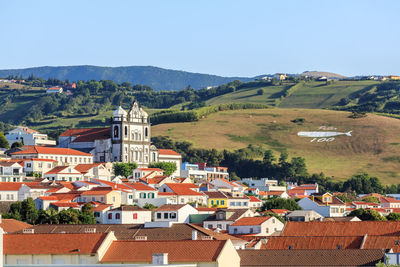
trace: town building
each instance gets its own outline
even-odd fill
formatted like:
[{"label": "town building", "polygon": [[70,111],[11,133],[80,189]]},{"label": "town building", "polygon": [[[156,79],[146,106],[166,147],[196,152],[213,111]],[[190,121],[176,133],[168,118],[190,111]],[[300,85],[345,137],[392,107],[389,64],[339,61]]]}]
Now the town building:
[{"label": "town building", "polygon": [[276,218],[272,216],[266,216],[264,217],[243,217],[229,225],[229,234],[253,234],[262,236],[266,236],[271,235],[283,229],[284,225],[281,221]]},{"label": "town building", "polygon": [[58,165],[89,164],[93,163],[93,155],[79,151],[74,149],[64,148],[49,147],[39,146],[28,146],[19,151],[11,153],[12,159],[30,159],[34,158],[45,159],[51,159],[56,160]]},{"label": "town building", "polygon": [[49,140],[47,134],[42,134],[25,126],[19,126],[13,130],[9,131],[5,136],[8,141],[10,146],[15,142],[19,142],[24,144],[26,146],[33,146],[40,145],[55,146],[57,141],[53,140]]},{"label": "town building", "polygon": [[303,198],[297,203],[305,210],[313,210],[315,211],[324,217],[341,217],[345,216],[346,208],[346,204],[336,197],[329,193],[326,193],[322,195],[314,195],[307,198]]},{"label": "town building", "polygon": [[142,224],[147,222],[151,222],[152,218],[152,212],[149,210],[145,209],[135,206],[121,206],[116,208],[108,210],[106,214],[107,221],[104,223],[111,224]]}]

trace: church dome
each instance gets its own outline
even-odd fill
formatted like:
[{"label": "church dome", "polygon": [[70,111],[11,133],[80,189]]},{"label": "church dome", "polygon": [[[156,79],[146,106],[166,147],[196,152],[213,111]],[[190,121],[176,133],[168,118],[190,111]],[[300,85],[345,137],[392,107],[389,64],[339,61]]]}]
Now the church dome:
[{"label": "church dome", "polygon": [[120,106],[113,112],[113,117],[122,116],[127,116],[127,112]]}]

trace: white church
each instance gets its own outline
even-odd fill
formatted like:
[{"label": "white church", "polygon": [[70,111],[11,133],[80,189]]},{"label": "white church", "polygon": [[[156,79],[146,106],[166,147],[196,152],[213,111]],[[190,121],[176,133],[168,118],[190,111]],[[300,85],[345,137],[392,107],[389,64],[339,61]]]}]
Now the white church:
[{"label": "white church", "polygon": [[181,164],[182,159],[180,155],[174,151],[166,149],[158,149],[153,145],[151,145],[151,128],[150,119],[147,113],[141,108],[139,104],[135,101],[127,112],[120,106],[114,111],[110,122],[110,127],[104,128],[90,128],[70,129],[66,131],[59,136],[59,147],[76,149],[94,155],[94,162],[133,162],[137,163],[138,167],[148,167],[149,164],[155,162],[174,162],[177,166],[177,170],[173,176],[180,176]]}]

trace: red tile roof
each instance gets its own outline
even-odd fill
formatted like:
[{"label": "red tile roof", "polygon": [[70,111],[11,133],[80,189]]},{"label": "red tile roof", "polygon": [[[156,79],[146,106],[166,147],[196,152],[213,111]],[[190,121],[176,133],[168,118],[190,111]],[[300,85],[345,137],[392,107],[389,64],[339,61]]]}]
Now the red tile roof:
[{"label": "red tile roof", "polygon": [[380,202],[383,203],[400,203],[400,200],[396,200],[395,198],[391,197],[382,197],[381,199],[380,197]]},{"label": "red tile roof", "polygon": [[158,153],[162,155],[168,155],[179,156],[181,155],[173,150],[169,149],[158,149]]},{"label": "red tile roof", "polygon": [[263,202],[261,200],[253,196],[249,196],[250,202]]},{"label": "red tile roof", "polygon": [[272,217],[268,216],[265,216],[267,217],[244,217],[238,220],[231,224],[231,226],[245,226],[260,225]]},{"label": "red tile roof", "polygon": [[181,240],[179,241],[114,241],[101,260],[102,263],[111,262],[129,262],[152,263],[152,253],[168,253],[168,262],[215,262],[217,259],[222,249],[227,241],[211,240]]},{"label": "red tile roof", "polygon": [[268,237],[266,244],[262,246],[262,249],[283,250],[291,249],[338,249],[340,245],[340,249],[360,249],[363,240],[363,236],[317,236],[319,237],[311,236],[304,237],[302,236],[274,236],[272,237]]},{"label": "red tile roof", "polygon": [[367,234],[370,235],[396,235],[400,234],[400,221],[354,221],[332,222],[321,222],[317,221],[307,222],[298,222],[288,221],[282,233],[283,236],[359,236]]},{"label": "red tile roof", "polygon": [[74,165],[74,169],[82,173],[86,173],[91,169],[99,166],[100,165],[102,164],[100,163],[95,163],[91,164],[79,164],[75,166]]},{"label": "red tile roof", "polygon": [[23,230],[24,229],[32,227],[33,226],[29,224],[24,222],[13,219],[1,219],[0,227],[7,233],[11,233]]},{"label": "red tile roof", "polygon": [[84,191],[80,194],[83,195],[104,195],[109,193],[113,191],[113,189],[109,187],[95,187],[90,190]]},{"label": "red tile roof", "polygon": [[70,167],[71,168],[73,167],[67,166],[57,166],[45,173],[46,175],[55,174],[61,173],[62,171]]},{"label": "red tile roof", "polygon": [[163,172],[163,170],[159,168],[138,168],[135,170],[148,171],[156,171]]},{"label": "red tile roof", "polygon": [[[57,201],[59,199],[57,197],[53,196],[40,196],[42,197],[38,197],[42,200],[47,200],[48,201],[53,200]],[[46,192],[48,192],[47,190]]]},{"label": "red tile roof", "polygon": [[77,137],[73,142],[92,142],[95,140],[102,140],[111,138],[110,132],[110,128],[108,127],[106,128],[94,128],[74,129],[70,129],[62,133],[60,136],[64,137],[68,136],[72,136]]},{"label": "red tile roof", "polygon": [[80,151],[68,148],[45,147],[43,147],[45,146],[26,146],[28,147],[22,147],[26,149],[23,149],[23,150],[11,153],[13,155],[35,154],[51,154],[64,155],[85,156],[94,156],[91,154],[85,153]]},{"label": "red tile roof", "polygon": [[4,235],[4,254],[9,255],[21,255],[44,254],[92,254],[97,252],[97,250],[107,235],[104,233],[98,233],[94,234],[10,234]]},{"label": "red tile roof", "polygon": [[157,190],[153,188],[142,183],[130,183],[132,184],[127,184],[125,185],[136,190],[141,191],[157,191]]},{"label": "red tile roof", "polygon": [[268,212],[272,212],[278,214],[280,214],[285,213],[285,214],[291,211],[287,210],[288,209],[271,209],[269,210],[268,211]]},{"label": "red tile roof", "polygon": [[17,191],[19,190],[23,183],[21,182],[0,182],[0,191]]},{"label": "red tile roof", "polygon": [[166,184],[175,194],[180,195],[188,195],[203,196],[204,194],[197,192],[191,189],[192,188],[197,188],[197,186],[193,184],[185,183],[184,184],[178,183],[166,183]]}]

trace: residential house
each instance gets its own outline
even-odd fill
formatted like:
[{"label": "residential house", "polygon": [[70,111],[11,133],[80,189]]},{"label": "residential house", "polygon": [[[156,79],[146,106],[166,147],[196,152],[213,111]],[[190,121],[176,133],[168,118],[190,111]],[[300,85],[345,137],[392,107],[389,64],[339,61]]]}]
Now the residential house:
[{"label": "residential house", "polygon": [[22,161],[24,165],[24,171],[27,175],[31,175],[38,174],[42,177],[47,172],[56,167],[57,161],[53,159],[48,159],[32,158],[30,159],[26,159],[22,160]]},{"label": "residential house", "polygon": [[118,241],[113,242],[105,254],[101,261],[102,264],[132,264],[166,266],[195,266],[240,267],[240,259],[236,250],[230,240],[185,240],[173,241],[169,240],[153,242],[149,241]]},{"label": "residential house", "polygon": [[180,177],[181,175],[182,156],[178,153],[173,150],[169,149],[158,149],[158,162],[170,162],[174,163],[177,167],[176,171],[170,175],[173,177]]},{"label": "residential house", "polygon": [[25,174],[23,171],[23,167],[24,166],[19,163],[15,162],[0,162],[0,176],[1,182],[22,182]]},{"label": "residential house", "polygon": [[244,188],[233,182],[226,179],[220,178],[219,178],[212,180],[210,183],[220,190],[227,189],[232,192],[240,192],[244,190]]},{"label": "residential house", "polygon": [[4,247],[3,250],[3,259],[5,266],[9,265],[26,266],[35,264],[42,265],[46,265],[77,264],[81,265],[86,264],[96,264],[100,262],[111,243],[115,238],[114,233],[90,233],[68,234],[35,234],[33,230],[29,229],[26,233],[20,234],[7,234],[3,236]]},{"label": "residential house", "polygon": [[197,164],[191,164],[187,162],[184,162],[182,165],[181,175],[184,177],[187,177],[193,180],[194,181],[207,181],[207,173],[204,169],[202,170],[199,169],[199,165]]},{"label": "residential house", "polygon": [[158,176],[162,176],[164,175],[164,171],[162,169],[156,168],[145,168],[139,167],[141,168],[136,168],[133,172],[133,176],[132,178],[136,180],[140,180],[141,179],[145,181],[148,179]]},{"label": "residential house", "polygon": [[198,210],[188,204],[179,204],[177,205],[164,205],[154,210],[154,214],[153,221],[156,222],[181,223],[189,223],[190,215],[194,214],[198,214]]},{"label": "residential house", "polygon": [[106,219],[107,217],[106,223],[109,224],[142,224],[147,222],[151,222],[152,218],[152,212],[149,210],[145,209],[135,206],[121,206],[116,208],[108,210],[106,213]]},{"label": "residential house", "polygon": [[105,224],[107,221],[108,220],[107,211],[111,209],[111,205],[109,204],[105,204],[97,202],[90,202],[90,205],[91,203],[93,208],[92,210],[97,224]]},{"label": "residential house", "polygon": [[79,164],[75,166],[74,165],[74,169],[81,173],[83,176],[84,180],[89,180],[92,178],[94,178],[109,181],[111,180],[112,172],[109,171],[106,167],[104,163],[94,163],[90,164]]},{"label": "residential house", "polygon": [[237,220],[229,225],[229,234],[254,234],[260,236],[266,236],[271,235],[283,229],[284,225],[281,221],[276,218],[272,216],[267,216],[263,217],[244,217]]},{"label": "residential house", "polygon": [[52,169],[44,174],[44,176],[47,180],[52,181],[71,181],[69,182],[76,181],[81,181],[85,180],[83,175],[80,171],[76,170],[74,166],[57,166]]},{"label": "residential house", "polygon": [[117,190],[112,189],[114,188],[108,187],[97,187],[90,190],[84,191],[80,193],[79,192],[78,202],[82,202],[86,203],[87,202],[94,201],[112,205],[112,208],[121,206],[121,193]]},{"label": "residential house", "polygon": [[229,179],[228,167],[204,167],[204,170],[207,174],[207,181],[212,181],[216,179]]},{"label": "residential house", "polygon": [[227,197],[228,197],[227,204],[228,208],[231,209],[239,209],[246,208],[250,207],[250,198],[243,193],[241,192],[233,192],[231,193],[226,193]]},{"label": "residential house", "polygon": [[93,155],[76,150],[67,148],[46,147],[42,146],[29,146],[27,147],[23,147],[23,150],[11,153],[12,159],[29,159],[33,158],[48,159],[53,159],[57,161],[58,165],[66,165],[89,164],[93,163]]},{"label": "residential house", "polygon": [[249,207],[251,208],[255,208],[255,209],[263,207],[262,206],[262,201],[256,197],[252,196],[247,197],[249,198]]},{"label": "residential house", "polygon": [[269,199],[267,198],[277,197],[286,199],[290,198],[289,194],[285,191],[269,191],[264,193],[262,192],[261,192],[258,194],[264,198],[266,198]]},{"label": "residential house", "polygon": [[400,200],[396,200],[395,198],[389,197],[382,197],[380,200],[382,209],[383,208],[400,208]]},{"label": "residential house", "polygon": [[216,214],[211,215],[203,221],[203,227],[211,229],[228,230],[229,225],[233,223],[235,221],[243,217],[253,217],[260,214],[255,212],[250,209],[219,209],[214,213]]},{"label": "residential house", "polygon": [[282,217],[284,217],[289,213],[292,211],[285,209],[271,209],[266,211],[267,212],[269,212],[274,213]]},{"label": "residential house", "polygon": [[277,73],[275,74],[274,75],[274,79],[278,80],[279,81],[285,80],[287,76],[286,74],[282,73]]},{"label": "residential house", "polygon": [[48,94],[52,94],[61,93],[63,92],[63,88],[58,86],[53,86],[55,87],[51,87],[46,90],[47,95]]},{"label": "residential house", "polygon": [[56,141],[52,140],[48,140],[48,138],[47,134],[42,134],[36,131],[24,126],[18,126],[17,128],[9,132],[5,135],[10,145],[11,146],[14,142],[18,142],[22,143],[26,146],[47,145],[51,146],[55,146],[56,145]]},{"label": "residential house", "polygon": [[[267,178],[256,179],[250,178],[243,178],[241,181],[241,182],[246,184],[250,187],[259,189],[261,191],[270,191],[270,187],[271,188],[278,186],[278,180],[270,180]],[[286,191],[286,187],[285,189],[282,191]],[[272,190],[275,191],[277,190]]]},{"label": "residential house", "polygon": [[194,184],[190,184],[186,183],[183,184],[179,183],[165,183],[159,188],[159,192],[158,196],[162,198],[162,193],[173,193],[174,195],[170,194],[175,198],[176,203],[182,204],[191,203],[205,204],[206,202],[206,196],[202,193],[199,192],[199,188]]},{"label": "residential house", "polygon": [[223,192],[217,191],[206,191],[202,193],[207,197],[207,206],[210,208],[227,208],[228,202],[228,198]]},{"label": "residential house", "polygon": [[346,204],[336,197],[329,193],[326,193],[322,195],[314,195],[307,198],[303,198],[297,203],[305,210],[313,210],[325,217],[341,217],[345,216],[346,208]]},{"label": "residential house", "polygon": [[5,202],[14,202],[19,200],[18,197],[19,190],[22,184],[21,182],[0,182],[0,201]]},{"label": "residential house", "polygon": [[286,219],[290,221],[309,222],[309,221],[320,220],[324,218],[323,216],[314,210],[295,210],[286,214]]}]

